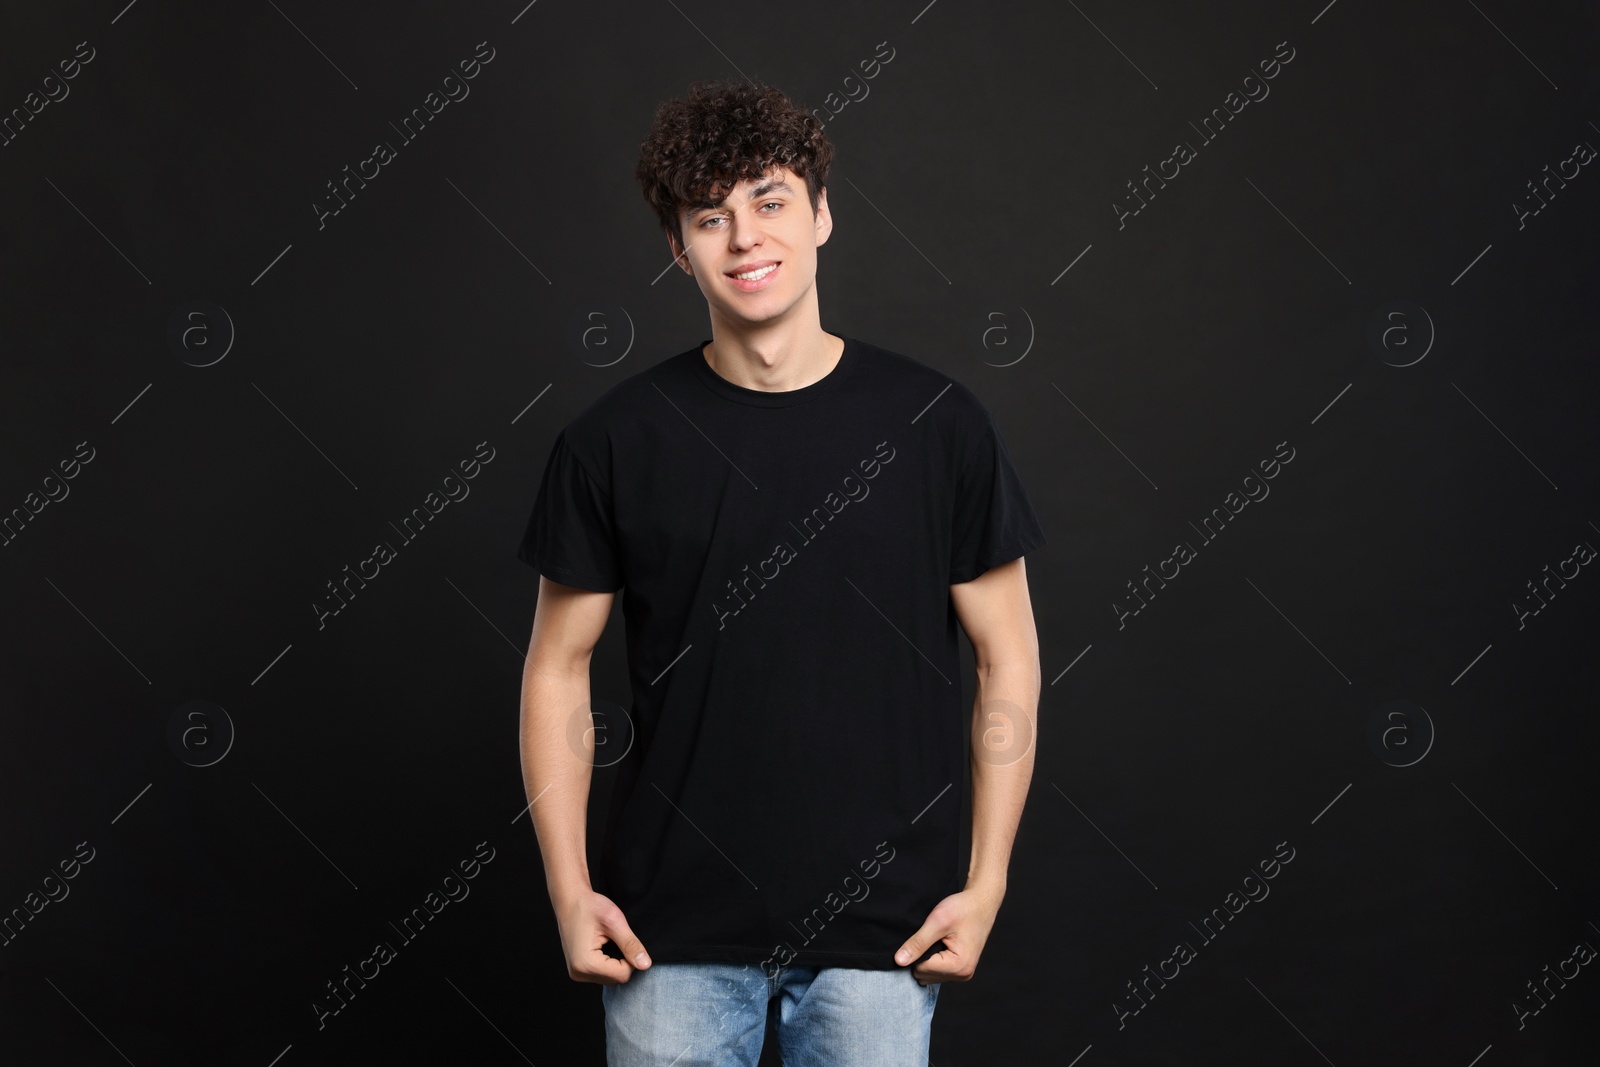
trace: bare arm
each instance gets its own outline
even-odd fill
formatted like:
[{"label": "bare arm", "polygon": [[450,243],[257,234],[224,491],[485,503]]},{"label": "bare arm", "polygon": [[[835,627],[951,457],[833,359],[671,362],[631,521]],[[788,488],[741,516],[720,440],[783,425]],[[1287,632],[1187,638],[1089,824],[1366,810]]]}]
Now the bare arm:
[{"label": "bare arm", "polygon": [[[593,764],[594,739],[590,715],[590,661],[610,613],[615,593],[592,591],[557,583],[541,576],[533,629],[523,675],[519,740],[526,793],[544,864],[548,890],[559,927],[569,977],[576,981],[610,984],[626,983],[635,968],[649,967],[649,956],[614,901],[593,890],[586,855],[586,811]],[[609,940],[625,954],[621,961],[606,954],[602,946]]]},{"label": "bare arm", "polygon": [[950,586],[957,615],[974,648],[977,682],[974,707],[971,768],[973,781],[972,846],[967,887],[1003,895],[1012,846],[1024,806],[1035,761],[1037,709],[1040,687],[1038,640],[1022,558],[990,569],[972,581]]},{"label": "bare arm", "polygon": [[534,623],[522,681],[520,744],[524,782],[544,864],[550,897],[556,905],[591,887],[586,854],[586,809],[592,769],[593,738],[584,721],[581,734],[572,728],[575,715],[588,715],[590,659],[608,618],[615,594],[595,592],[557,583],[541,575]]},{"label": "bare arm", "polygon": [[[920,928],[903,943],[894,960],[902,967],[910,966],[919,984],[971,980],[1005,894],[1010,853],[1032,775],[1035,753],[1035,723],[1040,684],[1037,638],[1022,558],[992,568],[970,581],[949,586],[959,621],[975,648],[977,687],[973,717],[972,758],[973,799],[972,850],[966,886],[938,903]],[[911,964],[929,947],[942,939],[946,947],[916,965]]]}]

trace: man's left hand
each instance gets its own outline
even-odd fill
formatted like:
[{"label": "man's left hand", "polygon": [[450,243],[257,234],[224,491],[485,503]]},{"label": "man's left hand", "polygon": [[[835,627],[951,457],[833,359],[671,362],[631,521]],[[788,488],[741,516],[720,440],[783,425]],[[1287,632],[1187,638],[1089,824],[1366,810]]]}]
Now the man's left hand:
[{"label": "man's left hand", "polygon": [[915,965],[912,973],[921,985],[950,981],[968,982],[974,975],[977,963],[997,916],[1004,890],[970,887],[941,899],[915,934],[905,942],[894,958],[901,967],[918,958],[929,946],[942,939],[947,947]]}]

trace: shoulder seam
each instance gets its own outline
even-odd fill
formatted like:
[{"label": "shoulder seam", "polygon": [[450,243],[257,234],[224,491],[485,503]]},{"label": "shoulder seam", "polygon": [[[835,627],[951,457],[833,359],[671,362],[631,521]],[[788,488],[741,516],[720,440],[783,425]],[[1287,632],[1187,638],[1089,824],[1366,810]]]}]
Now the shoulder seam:
[{"label": "shoulder seam", "polygon": [[567,430],[564,426],[558,435],[558,443],[568,451],[584,476],[605,498],[609,504],[612,495],[608,488],[607,483],[602,481],[593,474],[584,458],[577,449],[573,448],[571,442],[567,437]]}]

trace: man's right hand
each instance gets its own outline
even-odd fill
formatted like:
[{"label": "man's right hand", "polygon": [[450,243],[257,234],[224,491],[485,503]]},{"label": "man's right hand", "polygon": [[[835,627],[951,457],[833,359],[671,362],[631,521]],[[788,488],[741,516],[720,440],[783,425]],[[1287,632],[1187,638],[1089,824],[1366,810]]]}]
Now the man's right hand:
[{"label": "man's right hand", "polygon": [[[613,985],[627,983],[633,971],[647,968],[651,964],[644,946],[628,925],[621,909],[605,895],[591,890],[585,890],[555,910],[569,977],[574,981]],[[614,959],[601,949],[608,939],[623,952],[624,959]]]}]

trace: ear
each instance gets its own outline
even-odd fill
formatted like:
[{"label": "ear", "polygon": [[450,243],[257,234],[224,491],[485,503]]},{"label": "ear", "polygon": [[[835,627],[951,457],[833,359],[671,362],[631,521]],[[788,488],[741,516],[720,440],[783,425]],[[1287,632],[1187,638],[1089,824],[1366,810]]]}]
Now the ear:
[{"label": "ear", "polygon": [[684,248],[670,229],[663,229],[675,262],[684,272],[693,277],[694,271]]},{"label": "ear", "polygon": [[817,238],[816,243],[819,247],[826,242],[832,230],[832,218],[827,202],[827,191],[825,186],[819,190],[818,204],[815,217],[815,226]]}]

